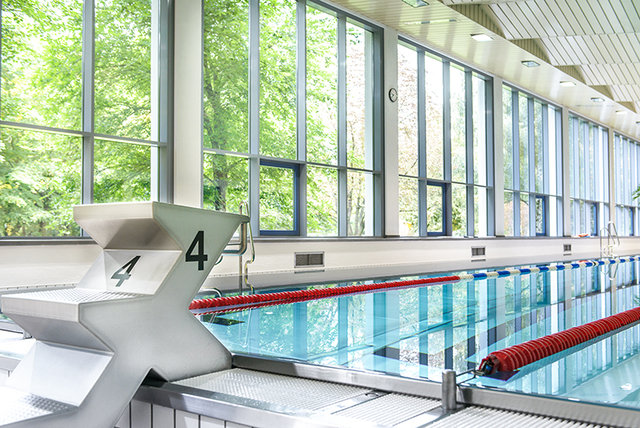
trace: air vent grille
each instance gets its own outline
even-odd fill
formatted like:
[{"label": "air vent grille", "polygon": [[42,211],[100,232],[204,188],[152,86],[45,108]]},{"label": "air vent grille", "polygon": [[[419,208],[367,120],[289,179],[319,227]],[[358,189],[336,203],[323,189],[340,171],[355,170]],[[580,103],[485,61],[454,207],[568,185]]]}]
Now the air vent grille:
[{"label": "air vent grille", "polygon": [[486,247],[472,247],[471,250],[471,256],[474,257],[485,256],[486,252]]},{"label": "air vent grille", "polygon": [[572,249],[572,245],[570,244],[563,244],[563,252],[566,253],[571,253]]},{"label": "air vent grille", "polygon": [[315,252],[311,253],[295,253],[295,267],[320,267],[324,266],[324,252]]}]

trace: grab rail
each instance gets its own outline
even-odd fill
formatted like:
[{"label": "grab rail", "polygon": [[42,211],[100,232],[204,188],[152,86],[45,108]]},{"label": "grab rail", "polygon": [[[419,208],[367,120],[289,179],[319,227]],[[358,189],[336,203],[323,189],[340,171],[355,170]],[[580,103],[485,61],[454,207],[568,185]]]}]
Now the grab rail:
[{"label": "grab rail", "polygon": [[[620,241],[614,221],[609,221],[606,226],[601,229],[599,234],[600,236],[600,257],[614,257],[614,247],[620,245]],[[607,245],[603,247],[603,236],[605,232],[607,235]]]}]

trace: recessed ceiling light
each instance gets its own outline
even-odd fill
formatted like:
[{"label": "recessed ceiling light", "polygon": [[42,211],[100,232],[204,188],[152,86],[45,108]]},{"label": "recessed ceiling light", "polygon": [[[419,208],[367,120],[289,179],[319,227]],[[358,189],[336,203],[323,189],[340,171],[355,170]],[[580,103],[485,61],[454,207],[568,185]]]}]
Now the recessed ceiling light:
[{"label": "recessed ceiling light", "polygon": [[592,97],[589,99],[593,102],[600,103],[604,102],[604,99],[600,97]]},{"label": "recessed ceiling light", "polygon": [[616,112],[617,115],[622,115],[626,113],[624,110],[619,110],[617,111]]},{"label": "recessed ceiling light", "polygon": [[576,83],[571,81],[561,81],[560,84],[560,86],[565,87],[575,87],[576,85]]},{"label": "recessed ceiling light", "polygon": [[540,64],[538,62],[531,60],[525,60],[520,62],[527,67],[538,67]]},{"label": "recessed ceiling light", "polygon": [[428,6],[428,4],[426,1],[422,0],[403,0],[403,2],[415,8],[419,7]]},{"label": "recessed ceiling light", "polygon": [[456,22],[458,21],[454,18],[450,18],[446,19],[436,19],[432,20],[416,21],[406,22],[403,24],[408,25],[429,24],[452,23]]},{"label": "recessed ceiling light", "polygon": [[480,42],[484,42],[491,41],[494,39],[488,35],[480,33],[481,34],[471,34],[471,37],[475,40]]}]

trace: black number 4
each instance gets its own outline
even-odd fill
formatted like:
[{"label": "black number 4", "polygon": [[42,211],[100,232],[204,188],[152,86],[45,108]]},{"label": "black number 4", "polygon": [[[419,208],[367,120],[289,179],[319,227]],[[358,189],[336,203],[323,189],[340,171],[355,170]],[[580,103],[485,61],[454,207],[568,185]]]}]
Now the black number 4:
[{"label": "black number 4", "polygon": [[[204,270],[204,262],[208,260],[208,255],[204,253],[204,231],[198,231],[194,239],[190,245],[186,254],[185,262],[198,262],[198,270]],[[197,245],[197,254],[193,253]]]},{"label": "black number 4", "polygon": [[115,279],[120,281],[116,284],[116,287],[120,287],[124,281],[129,279],[131,276],[131,272],[134,267],[140,258],[140,256],[136,256],[128,262],[114,273],[110,279]]}]

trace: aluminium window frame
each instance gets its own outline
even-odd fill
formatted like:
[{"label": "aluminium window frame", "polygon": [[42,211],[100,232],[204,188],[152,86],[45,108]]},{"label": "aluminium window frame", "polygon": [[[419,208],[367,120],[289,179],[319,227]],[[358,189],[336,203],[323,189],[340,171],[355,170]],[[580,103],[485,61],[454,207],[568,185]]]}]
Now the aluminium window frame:
[{"label": "aluminium window frame", "polygon": [[[150,150],[150,200],[171,203],[174,197],[173,158],[174,154],[173,137],[173,56],[174,50],[173,37],[174,7],[173,3],[160,0],[151,0],[149,5],[151,18],[151,85],[150,92],[151,126],[149,139],[144,139],[99,133],[95,133],[95,0],[82,0],[81,33],[81,121],[78,129],[66,128],[0,119],[0,127],[28,131],[71,136],[80,138],[81,163],[80,172],[81,176],[80,191],[82,205],[94,203],[95,140],[110,142],[148,146]],[[0,34],[2,34],[2,1],[0,0]],[[89,236],[83,230],[81,235],[61,238],[85,238]],[[0,239],[29,239],[30,237],[7,236]],[[62,237],[37,237],[46,240],[56,240]],[[0,74],[2,48],[0,40]]]},{"label": "aluminium window frame", "polygon": [[[504,191],[512,193],[513,199],[513,237],[523,237],[550,236],[550,205],[555,199],[558,222],[556,228],[558,236],[562,236],[562,199],[567,196],[562,194],[562,184],[564,178],[562,172],[562,145],[557,143],[561,141],[562,130],[561,117],[561,110],[557,105],[508,83],[504,81],[502,90],[509,89],[511,98],[511,118],[512,188],[504,187]],[[520,184],[520,151],[521,147],[520,134],[520,97],[526,98],[527,140],[526,144],[527,164],[528,169],[527,174],[528,185],[526,190],[522,190]],[[541,104],[541,123],[542,131],[541,137],[543,179],[542,186],[542,192],[538,190],[535,178],[536,170],[535,135],[535,103]],[[551,137],[549,124],[552,119],[555,123],[553,138],[556,142],[555,160],[556,190],[551,189],[548,177],[551,171],[549,145]],[[527,235],[521,234],[520,207],[521,195],[528,195],[529,201],[529,231]],[[543,219],[545,234],[541,235],[536,232],[536,215],[535,202],[539,196],[545,197]],[[554,110],[553,117],[549,117],[549,108]]]},{"label": "aluminium window frame", "polygon": [[[260,153],[260,21],[259,0],[248,0],[248,65],[249,85],[248,108],[248,153],[202,147],[203,154],[228,155],[247,158],[249,163],[248,190],[250,220],[252,228],[259,232],[259,236],[272,237],[278,236],[297,237],[307,237],[307,170],[309,166],[326,168],[337,171],[338,181],[338,217],[336,237],[355,236],[348,234],[347,180],[350,172],[370,174],[372,178],[369,195],[374,199],[366,204],[371,207],[371,234],[362,236],[380,237],[384,235],[383,184],[383,148],[384,120],[383,105],[384,101],[382,68],[383,52],[382,28],[324,1],[296,0],[296,85],[296,159],[277,158]],[[308,6],[335,16],[337,20],[338,77],[337,92],[338,115],[337,164],[329,164],[307,161],[306,124],[307,117],[306,100],[306,10]],[[370,86],[366,90],[370,96],[366,106],[370,119],[367,125],[370,147],[366,147],[367,164],[371,167],[361,168],[349,166],[347,160],[347,129],[346,58],[347,24],[353,24],[369,32],[371,36],[367,48],[369,53],[366,57]],[[298,190],[295,194],[298,213],[297,234],[290,231],[268,231],[260,229],[259,178],[260,166],[268,162],[295,165],[299,172]]]},{"label": "aluminium window frame", "polygon": [[[417,67],[417,119],[418,123],[417,138],[418,175],[399,174],[400,178],[416,180],[418,184],[418,208],[419,222],[418,237],[441,236],[453,236],[452,207],[452,185],[464,185],[466,190],[466,220],[465,237],[473,237],[475,232],[474,189],[478,187],[486,188],[487,226],[487,236],[495,235],[494,188],[493,137],[493,77],[400,35],[397,43],[416,51]],[[442,64],[442,102],[442,153],[443,159],[442,178],[429,177],[426,169],[428,152],[426,122],[426,96],[425,55],[436,57]],[[450,71],[451,65],[463,70],[465,82],[465,142],[465,178],[463,182],[452,180],[451,106]],[[485,150],[486,184],[474,184],[473,106],[473,87],[472,82],[474,76],[484,80],[485,119]],[[444,203],[443,207],[444,233],[438,231],[432,232],[427,229],[427,185],[440,185],[444,186],[443,191]]]}]

